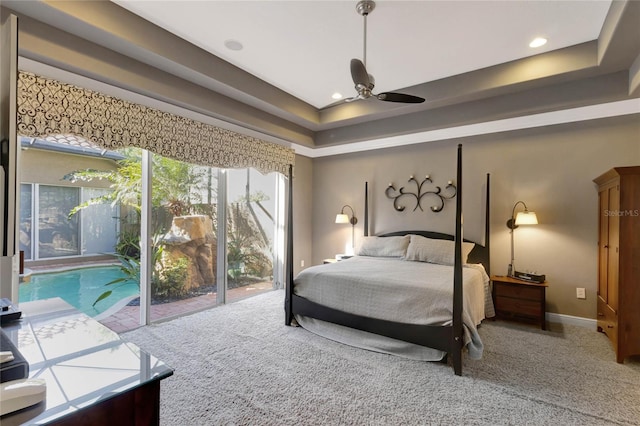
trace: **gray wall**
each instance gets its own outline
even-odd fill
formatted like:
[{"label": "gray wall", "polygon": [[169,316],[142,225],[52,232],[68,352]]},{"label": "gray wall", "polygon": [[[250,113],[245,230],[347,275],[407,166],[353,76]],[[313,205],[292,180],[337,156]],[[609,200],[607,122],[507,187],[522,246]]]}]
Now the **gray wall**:
[{"label": "gray wall", "polygon": [[[294,190],[298,204],[309,203],[297,211],[296,227],[304,229],[303,235],[296,235],[297,247],[297,268],[301,256],[307,256],[304,241],[309,236],[302,221],[312,217],[312,264],[319,264],[323,259],[343,252],[351,237],[351,226],[334,224],[335,216],[345,203],[353,206],[359,221],[356,227],[356,241],[363,236],[364,181],[370,184],[370,230],[372,234],[401,229],[424,229],[452,232],[455,209],[454,201],[448,202],[442,212],[434,213],[429,210],[430,198],[423,201],[424,212],[409,207],[402,213],[396,212],[383,192],[390,182],[412,188],[406,181],[411,174],[421,178],[428,173],[437,185],[445,186],[448,180],[455,180],[455,159],[457,143],[463,143],[464,223],[465,238],[482,242],[484,218],[483,211],[484,180],[487,172],[491,174],[491,266],[493,274],[505,275],[510,258],[509,230],[505,224],[516,201],[523,199],[531,210],[537,213],[540,225],[531,227],[519,227],[515,232],[515,256],[518,270],[534,270],[546,274],[550,285],[547,292],[547,311],[594,319],[596,308],[597,266],[597,193],[593,179],[614,166],[640,165],[640,116],[629,116],[475,137],[314,159],[311,165],[300,160],[296,166],[297,178],[312,178],[313,200],[308,199],[309,184],[298,184]],[[576,287],[586,287],[587,300],[576,299]]]},{"label": "gray wall", "polygon": [[294,257],[293,261],[294,275],[297,275],[303,268],[312,265],[312,242],[313,216],[313,191],[312,184],[313,164],[311,159],[298,155],[295,158],[293,189],[293,209],[294,215],[293,226],[294,230],[293,234],[294,240]]}]

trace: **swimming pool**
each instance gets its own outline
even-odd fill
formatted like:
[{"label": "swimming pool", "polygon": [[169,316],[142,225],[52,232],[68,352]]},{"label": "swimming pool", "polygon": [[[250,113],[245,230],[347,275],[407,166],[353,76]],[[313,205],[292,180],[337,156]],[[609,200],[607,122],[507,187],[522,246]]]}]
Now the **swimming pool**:
[{"label": "swimming pool", "polygon": [[[33,273],[30,282],[20,284],[19,291],[19,301],[24,302],[59,297],[89,316],[95,317],[106,311],[121,300],[139,294],[139,287],[137,283],[129,282],[105,286],[106,283],[118,278],[125,277],[118,266],[99,266],[76,269],[59,272]],[[96,299],[107,290],[114,291],[111,295],[92,306]]]}]

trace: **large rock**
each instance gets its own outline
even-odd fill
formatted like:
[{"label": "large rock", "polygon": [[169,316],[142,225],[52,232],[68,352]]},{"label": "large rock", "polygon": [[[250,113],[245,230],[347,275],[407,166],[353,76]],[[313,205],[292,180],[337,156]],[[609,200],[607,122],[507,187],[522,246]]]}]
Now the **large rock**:
[{"label": "large rock", "polygon": [[216,240],[213,230],[213,222],[209,216],[201,215],[190,215],[173,217],[171,230],[164,236],[163,241],[165,245],[162,262],[168,264],[175,262],[178,258],[185,258],[189,260],[187,279],[184,289],[188,290],[205,285],[211,285],[215,283],[216,271]]},{"label": "large rock", "polygon": [[215,240],[215,236],[213,232],[213,224],[212,220],[209,216],[201,215],[190,215],[188,216],[177,216],[173,218],[170,231],[165,235],[164,240],[165,244],[174,245],[185,244],[191,242],[197,245],[210,244]]}]

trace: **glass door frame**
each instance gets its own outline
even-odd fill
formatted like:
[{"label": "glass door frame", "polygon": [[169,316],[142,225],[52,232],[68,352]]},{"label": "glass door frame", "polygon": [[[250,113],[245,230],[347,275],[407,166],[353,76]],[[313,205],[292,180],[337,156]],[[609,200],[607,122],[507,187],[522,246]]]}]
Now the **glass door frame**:
[{"label": "glass door frame", "polygon": [[[140,263],[140,325],[151,325],[151,263],[153,246],[152,241],[152,179],[153,175],[152,164],[153,152],[142,149],[142,176],[140,248],[141,252]],[[228,174],[226,169],[217,168],[217,223],[216,294],[216,305],[226,304],[227,298],[227,282],[228,278],[227,247],[228,191]],[[285,177],[279,174],[276,180],[276,227],[274,235],[273,248],[274,273],[273,280],[275,288],[282,288],[284,275],[285,218]]]}]

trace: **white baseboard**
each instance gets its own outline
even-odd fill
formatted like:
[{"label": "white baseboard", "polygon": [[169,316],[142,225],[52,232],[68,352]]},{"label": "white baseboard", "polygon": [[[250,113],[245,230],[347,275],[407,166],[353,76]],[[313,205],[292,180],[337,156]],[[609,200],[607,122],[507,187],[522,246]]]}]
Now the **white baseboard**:
[{"label": "white baseboard", "polygon": [[546,320],[550,322],[572,325],[583,327],[596,330],[597,326],[597,320],[593,319],[562,314],[554,313],[546,312]]}]

